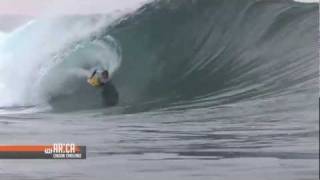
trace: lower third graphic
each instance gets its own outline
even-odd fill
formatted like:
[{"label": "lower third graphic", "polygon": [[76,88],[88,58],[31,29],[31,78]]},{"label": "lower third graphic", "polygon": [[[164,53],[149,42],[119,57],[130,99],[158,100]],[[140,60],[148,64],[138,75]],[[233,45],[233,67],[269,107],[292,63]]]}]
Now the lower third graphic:
[{"label": "lower third graphic", "polygon": [[73,143],[66,144],[62,143],[55,143],[57,144],[47,145],[0,145],[0,159],[86,159],[86,146],[77,145]]}]

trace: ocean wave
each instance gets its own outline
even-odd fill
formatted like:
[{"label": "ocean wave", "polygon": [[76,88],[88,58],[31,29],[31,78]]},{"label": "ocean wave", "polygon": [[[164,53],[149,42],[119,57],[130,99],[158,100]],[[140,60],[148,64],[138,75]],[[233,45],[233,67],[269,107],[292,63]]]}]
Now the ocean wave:
[{"label": "ocean wave", "polygon": [[318,30],[319,24],[317,4],[304,4],[291,1],[232,1],[210,0],[172,1],[155,1],[145,5],[134,13],[118,18],[103,15],[48,19],[36,21],[13,33],[0,48],[2,78],[0,78],[1,106],[46,104],[53,98],[60,98],[63,102],[53,105],[61,109],[76,108],[96,108],[101,99],[101,93],[86,84],[85,79],[93,68],[100,67],[111,70],[113,77],[113,81],[120,94],[119,106],[134,111],[144,111],[152,109],[174,107],[182,108],[204,107],[283,96],[293,97],[300,93],[316,96],[318,89],[318,67],[314,66],[318,60]]}]

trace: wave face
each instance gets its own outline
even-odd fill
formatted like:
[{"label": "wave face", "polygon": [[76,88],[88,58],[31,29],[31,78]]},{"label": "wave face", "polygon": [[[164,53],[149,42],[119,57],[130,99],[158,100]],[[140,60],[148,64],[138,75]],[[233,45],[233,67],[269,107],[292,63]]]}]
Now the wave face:
[{"label": "wave face", "polygon": [[[2,39],[0,45],[0,67],[2,74],[0,78],[1,106],[36,105],[50,104],[61,109],[76,108],[97,108],[102,96],[100,92],[88,86],[84,80],[95,67],[108,68],[112,73],[114,83],[120,93],[120,105],[134,111],[142,111],[157,108],[175,107],[179,108],[202,107],[281,96],[294,97],[300,93],[306,95],[305,102],[317,97],[318,85],[318,57],[317,42],[319,21],[318,16],[318,6],[314,4],[303,4],[290,1],[259,1],[183,0],[175,1],[158,1],[145,5],[134,14],[117,21],[110,17],[100,15],[84,17],[66,17],[33,21]],[[57,100],[58,103],[51,103],[52,99]]]},{"label": "wave face", "polygon": [[317,97],[318,87],[318,67],[314,65],[318,63],[318,7],[315,3],[307,5],[290,1],[242,1],[200,0],[198,1],[162,1],[145,6],[135,15],[120,23],[112,29],[111,35],[119,41],[123,49],[123,63],[115,78],[123,101],[132,104],[141,105],[142,110],[157,107],[175,107],[184,108],[208,106],[280,96],[289,95],[293,97],[298,93],[309,95],[313,102]]}]

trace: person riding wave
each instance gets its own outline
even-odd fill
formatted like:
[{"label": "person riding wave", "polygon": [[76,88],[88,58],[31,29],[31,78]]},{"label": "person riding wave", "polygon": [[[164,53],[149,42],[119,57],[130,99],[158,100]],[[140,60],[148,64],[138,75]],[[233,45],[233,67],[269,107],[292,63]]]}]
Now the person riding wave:
[{"label": "person riding wave", "polygon": [[88,83],[95,87],[102,88],[102,94],[104,105],[109,106],[113,106],[117,104],[118,104],[119,99],[119,95],[118,92],[112,82],[108,71],[106,70],[101,71],[103,72],[98,72],[96,69],[89,78],[88,81]]}]

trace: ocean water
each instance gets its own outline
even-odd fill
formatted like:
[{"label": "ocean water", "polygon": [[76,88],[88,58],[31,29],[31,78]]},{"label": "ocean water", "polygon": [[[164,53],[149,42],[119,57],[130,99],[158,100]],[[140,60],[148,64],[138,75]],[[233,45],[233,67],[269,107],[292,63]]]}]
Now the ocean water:
[{"label": "ocean water", "polygon": [[[0,35],[0,69],[2,73],[0,80],[0,144],[29,144],[74,143],[87,146],[87,160],[0,160],[0,179],[12,180],[57,179],[61,180],[86,179],[218,179],[263,179],[311,180],[319,178],[319,63],[318,37],[319,31],[319,8],[317,4],[306,4],[289,1],[243,1],[216,0],[174,1],[153,1],[130,13],[111,15],[74,16],[36,19],[13,32]],[[92,70],[97,67],[110,69],[112,80],[120,94],[119,106],[107,108],[101,107],[101,91],[88,86],[84,80]]]}]

